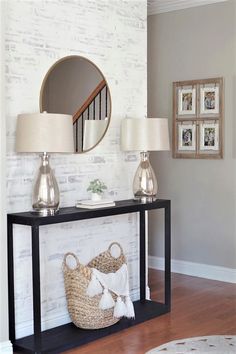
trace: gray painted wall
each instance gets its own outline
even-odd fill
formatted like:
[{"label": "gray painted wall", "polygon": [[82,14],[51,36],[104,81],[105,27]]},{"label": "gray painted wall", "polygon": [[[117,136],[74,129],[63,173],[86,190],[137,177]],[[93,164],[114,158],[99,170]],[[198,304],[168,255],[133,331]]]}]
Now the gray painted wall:
[{"label": "gray painted wall", "polygon": [[[236,268],[235,205],[235,183],[236,179],[235,168],[235,102],[236,98],[235,85],[235,51],[236,47],[235,20],[235,1],[228,2],[157,15],[148,16],[148,117],[168,117],[171,131],[172,119],[172,81],[198,79],[223,76],[225,80],[225,156],[223,160],[202,160],[172,159],[171,153],[152,153],[152,163],[158,177],[159,185],[159,197],[172,199],[172,259]],[[150,218],[150,244],[149,253],[153,256],[163,256],[163,247],[161,234],[163,230],[162,219],[152,214]]]}]

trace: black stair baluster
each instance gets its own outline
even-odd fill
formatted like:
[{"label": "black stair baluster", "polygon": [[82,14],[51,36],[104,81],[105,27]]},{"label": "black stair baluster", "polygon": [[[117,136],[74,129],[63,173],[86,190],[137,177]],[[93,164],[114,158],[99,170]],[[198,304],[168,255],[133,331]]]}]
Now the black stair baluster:
[{"label": "black stair baluster", "polygon": [[101,90],[99,93],[99,120],[101,120]]},{"label": "black stair baluster", "polygon": [[75,135],[76,149],[75,149],[77,153],[78,151],[78,119],[76,120],[75,131]]},{"label": "black stair baluster", "polygon": [[107,105],[108,103],[107,99],[108,97],[108,93],[107,86],[105,86],[105,117],[107,117],[108,109]]},{"label": "black stair baluster", "polygon": [[83,144],[84,130],[84,113],[82,113],[82,119],[81,134],[82,134],[81,139],[81,151],[83,151]]},{"label": "black stair baluster", "polygon": [[96,110],[95,106],[95,102],[96,96],[93,101],[93,120],[95,120],[95,108]]}]

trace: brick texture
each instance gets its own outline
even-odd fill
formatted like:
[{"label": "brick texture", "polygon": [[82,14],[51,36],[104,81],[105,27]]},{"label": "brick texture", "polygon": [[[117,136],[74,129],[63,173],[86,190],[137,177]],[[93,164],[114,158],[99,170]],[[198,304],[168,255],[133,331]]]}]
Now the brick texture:
[{"label": "brick texture", "polygon": [[[146,1],[142,0],[137,1],[53,0],[51,1],[8,1],[5,9],[6,25],[5,37],[6,63],[7,163],[7,206],[8,212],[31,210],[31,192],[34,175],[39,162],[38,156],[33,154],[16,154],[14,150],[16,118],[18,113],[39,111],[39,94],[42,81],[47,71],[54,62],[67,55],[81,55],[91,60],[101,69],[109,84],[112,100],[112,117],[109,129],[105,137],[98,147],[86,154],[52,155],[51,164],[58,180],[61,196],[61,206],[74,206],[75,200],[89,197],[86,191],[89,180],[99,177],[108,185],[108,195],[115,200],[132,197],[132,179],[138,163],[138,154],[120,152],[120,120],[125,117],[143,118],[146,114]],[[74,251],[83,263],[87,262],[99,252],[105,250],[111,241],[117,240],[122,244],[127,255],[130,273],[130,283],[133,297],[137,297],[138,283],[138,238],[137,215],[126,215],[45,227],[41,227],[41,279],[43,328],[48,328],[70,321],[67,311],[61,267],[63,254],[68,251]],[[32,333],[32,315],[30,231],[29,227],[15,226],[15,246],[16,320],[18,337]]]}]

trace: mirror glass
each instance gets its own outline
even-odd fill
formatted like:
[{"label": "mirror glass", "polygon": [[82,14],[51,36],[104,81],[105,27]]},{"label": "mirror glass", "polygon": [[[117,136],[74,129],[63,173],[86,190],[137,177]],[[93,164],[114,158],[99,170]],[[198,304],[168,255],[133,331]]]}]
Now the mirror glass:
[{"label": "mirror glass", "polygon": [[70,56],[62,59],[55,63],[49,70],[45,77],[41,88],[40,99],[40,112],[45,111],[51,113],[69,114],[73,116],[74,131],[75,151],[80,153],[88,151],[94,148],[102,139],[107,131],[111,115],[111,100],[110,91],[103,75],[96,65],[84,57],[76,56]]}]

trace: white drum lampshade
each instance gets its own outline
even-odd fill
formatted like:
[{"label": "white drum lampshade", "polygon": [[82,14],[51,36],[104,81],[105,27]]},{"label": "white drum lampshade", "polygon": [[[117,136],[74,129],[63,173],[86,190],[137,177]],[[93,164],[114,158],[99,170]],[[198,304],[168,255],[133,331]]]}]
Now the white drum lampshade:
[{"label": "white drum lampshade", "polygon": [[121,148],[125,151],[140,151],[140,155],[141,161],[136,172],[133,183],[133,190],[135,199],[141,200],[143,202],[155,201],[158,189],[156,177],[149,160],[149,151],[165,151],[170,150],[168,124],[168,119],[164,118],[153,118],[137,119],[127,118],[122,121],[121,130]]},{"label": "white drum lampshade", "polygon": [[18,114],[16,134],[16,152],[41,152],[70,153],[74,152],[73,137],[73,127],[72,116],[63,114],[54,114],[44,112],[46,113],[24,114]]},{"label": "white drum lampshade", "polygon": [[161,151],[170,149],[169,140],[168,123],[168,119],[164,118],[153,118],[137,119],[127,118],[122,121],[121,144],[122,150],[127,151]]},{"label": "white drum lampshade", "polygon": [[49,163],[49,157],[48,153],[74,153],[73,128],[73,123],[72,116],[61,114],[54,114],[43,112],[45,113],[25,114],[18,115],[16,133],[16,152],[37,153],[41,153],[42,163],[36,177],[33,192],[33,209],[42,216],[53,215],[58,211],[60,199],[59,190],[57,182]]}]

